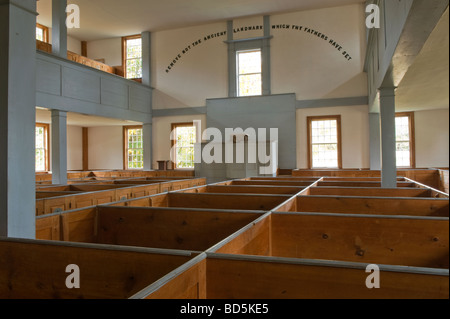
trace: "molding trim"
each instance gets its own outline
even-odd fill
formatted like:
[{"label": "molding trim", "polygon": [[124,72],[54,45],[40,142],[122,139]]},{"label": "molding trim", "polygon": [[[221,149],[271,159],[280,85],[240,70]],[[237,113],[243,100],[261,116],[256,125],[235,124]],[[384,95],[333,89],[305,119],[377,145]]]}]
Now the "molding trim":
[{"label": "molding trim", "polygon": [[39,14],[36,10],[36,6],[33,7],[35,8],[29,8],[25,5],[16,1],[17,0],[1,0],[0,2],[0,6],[7,5],[11,5],[16,7],[33,15],[38,16]]},{"label": "molding trim", "polygon": [[368,105],[368,96],[363,96],[361,97],[335,98],[329,99],[304,100],[297,100],[296,104],[296,108],[298,109],[313,108],[332,107],[345,106],[349,106]]},{"label": "molding trim", "polygon": [[241,39],[231,40],[227,40],[223,42],[225,43],[235,43],[248,42],[252,41],[267,40],[271,39],[274,37],[271,35],[267,36],[258,37],[250,38]]},{"label": "molding trim", "polygon": [[206,114],[207,110],[206,107],[187,107],[187,108],[165,109],[153,109],[152,112],[152,116],[155,117],[163,117],[176,116],[193,115]]}]

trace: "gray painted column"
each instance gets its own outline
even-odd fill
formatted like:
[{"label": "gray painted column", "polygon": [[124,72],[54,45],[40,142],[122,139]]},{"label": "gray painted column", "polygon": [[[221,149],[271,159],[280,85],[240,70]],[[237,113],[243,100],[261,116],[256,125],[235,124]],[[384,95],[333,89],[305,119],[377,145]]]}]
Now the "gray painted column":
[{"label": "gray painted column", "polygon": [[67,0],[53,0],[52,3],[52,53],[60,57],[67,59],[67,28],[66,23],[67,15],[66,11],[67,5]]},{"label": "gray painted column", "polygon": [[151,33],[149,32],[142,32],[141,36],[142,40],[142,84],[149,86],[151,86]]},{"label": "gray painted column", "polygon": [[143,140],[144,146],[143,144],[144,160],[144,171],[148,171],[153,169],[152,148],[152,124],[150,123],[146,123],[148,124],[143,124]]},{"label": "gray painted column", "polygon": [[268,37],[263,40],[262,51],[262,77],[263,75],[262,84],[263,86],[262,91],[262,95],[271,95],[271,56],[270,39],[271,33],[270,16],[264,16],[264,37]]},{"label": "gray painted column", "polygon": [[382,88],[379,90],[380,110],[381,132],[381,147],[382,187],[387,188],[393,188],[397,187],[397,178],[396,155],[396,140],[395,117],[395,88]]},{"label": "gray painted column", "polygon": [[[142,38],[142,57],[143,61],[142,66],[142,84],[144,85],[151,86],[151,32],[142,32],[141,36]],[[152,170],[152,144],[152,123],[143,123],[143,136],[144,166],[144,171]],[[150,103],[149,108],[152,109],[152,105]]]},{"label": "gray painted column", "polygon": [[228,97],[237,97],[236,71],[237,65],[235,49],[235,44],[230,42],[234,40],[233,33],[233,21],[227,21],[227,31],[228,53],[228,81],[229,85],[228,92],[229,90]]},{"label": "gray painted column", "polygon": [[35,204],[36,200],[35,189],[35,98],[36,77],[35,73],[36,55],[35,33],[36,23],[36,0],[0,0],[0,68],[3,72],[0,72],[0,236],[18,238],[35,239]]},{"label": "gray painted column", "polygon": [[380,133],[381,135],[380,128],[380,113],[369,113],[369,127],[370,149],[370,170],[381,170],[381,148]]},{"label": "gray painted column", "polygon": [[52,122],[51,135],[52,139],[51,143],[52,147],[51,149],[52,163],[52,183],[55,184],[67,185],[67,112],[56,110],[52,110]]}]

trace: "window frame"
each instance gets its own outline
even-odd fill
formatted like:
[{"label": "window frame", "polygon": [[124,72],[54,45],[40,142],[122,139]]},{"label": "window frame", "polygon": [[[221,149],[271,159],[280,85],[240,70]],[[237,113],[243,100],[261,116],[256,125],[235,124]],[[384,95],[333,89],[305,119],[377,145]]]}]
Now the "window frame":
[{"label": "window frame", "polygon": [[36,28],[42,29],[43,31],[43,41],[41,42],[49,43],[49,28],[41,24],[37,23],[36,24]]},{"label": "window frame", "polygon": [[[329,115],[325,116],[311,116],[307,117],[307,138],[308,160],[308,169],[343,169],[342,158],[342,142],[341,119],[341,115]],[[338,163],[338,167],[331,167],[313,168],[313,155],[312,146],[313,148],[312,139],[312,122],[317,121],[325,121],[327,120],[336,120],[337,124],[337,133]]]},{"label": "window frame", "polygon": [[[257,48],[240,50],[236,50],[235,55],[236,53],[236,93],[237,97],[245,97],[258,96],[262,96],[263,94],[263,52],[262,48],[258,47]],[[253,52],[259,52],[261,57],[261,71],[258,73],[248,73],[240,74],[239,54],[244,53],[251,53]],[[260,85],[261,87],[261,93],[256,95],[240,95],[240,77],[247,75],[260,75],[261,77]]]},{"label": "window frame", "polygon": [[[128,131],[134,129],[140,129],[144,130],[142,125],[134,125],[132,126],[123,126],[123,164],[124,170],[130,170],[137,171],[142,170],[145,168],[129,168],[128,155],[128,149],[129,151],[128,144]],[[142,142],[144,143],[144,139]],[[144,150],[144,148],[141,149]]]},{"label": "window frame", "polygon": [[[45,133],[44,140],[45,148],[44,146],[45,153],[44,151],[45,161],[45,171],[37,170],[36,163],[35,164],[35,171],[40,173],[43,172],[49,172],[50,170],[50,125],[45,123],[35,123],[35,129],[39,127],[40,127],[44,128],[44,135]],[[36,149],[36,142],[35,144],[35,151]],[[36,140],[36,135],[35,138]]]},{"label": "window frame", "polygon": [[127,63],[126,63],[128,59],[127,58],[127,41],[129,40],[138,39],[142,39],[142,35],[140,34],[136,34],[138,35],[134,35],[122,37],[122,62],[123,74],[124,78],[137,81],[142,80],[142,77],[138,78],[127,78]]},{"label": "window frame", "polygon": [[[196,131],[196,141],[194,142],[198,142],[197,129],[197,127],[194,122],[184,122],[182,123],[172,123],[171,126],[171,134],[173,134],[176,128],[181,127],[193,127]],[[176,140],[175,136],[171,136],[171,141],[172,151],[175,153],[171,155],[174,160],[174,162],[172,162],[173,168],[174,169],[178,169],[191,170],[195,168],[177,168],[176,149],[175,144],[176,146]]]},{"label": "window frame", "polygon": [[[409,138],[410,150],[410,163],[411,165],[407,167],[405,166],[398,166],[397,164],[397,168],[412,168],[412,169],[416,168],[415,139],[415,119],[414,112],[400,112],[395,114],[395,118],[402,117],[406,117],[408,118],[409,126],[409,132],[410,140]],[[399,142],[396,138],[396,144]]]}]

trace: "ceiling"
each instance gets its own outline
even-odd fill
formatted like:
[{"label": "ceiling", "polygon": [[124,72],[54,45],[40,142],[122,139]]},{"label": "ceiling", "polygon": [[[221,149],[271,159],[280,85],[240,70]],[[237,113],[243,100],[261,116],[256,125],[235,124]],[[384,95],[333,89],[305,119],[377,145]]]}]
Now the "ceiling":
[{"label": "ceiling", "polygon": [[[80,8],[81,29],[68,29],[69,35],[82,41],[89,41],[130,35],[147,31],[151,32],[202,24],[229,20],[235,18],[315,9],[360,3],[366,0],[68,0],[68,4],[77,4]],[[38,8],[38,22],[51,28],[51,6],[52,0],[39,0],[37,4]]]},{"label": "ceiling", "polygon": [[449,10],[447,9],[434,30],[426,42],[423,48],[410,67],[398,87],[396,95],[396,107],[397,111],[417,111],[429,109],[436,109],[449,108]]}]

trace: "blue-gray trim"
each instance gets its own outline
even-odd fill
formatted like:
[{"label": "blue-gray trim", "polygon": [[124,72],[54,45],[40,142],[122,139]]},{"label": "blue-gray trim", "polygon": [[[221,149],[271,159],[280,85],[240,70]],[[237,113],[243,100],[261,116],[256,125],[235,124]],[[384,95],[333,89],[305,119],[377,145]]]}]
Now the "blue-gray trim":
[{"label": "blue-gray trim", "polygon": [[224,42],[229,44],[230,43],[236,43],[247,42],[254,41],[267,40],[272,38],[274,37],[270,35],[268,36],[256,37],[243,39],[229,40],[224,41]]},{"label": "blue-gray trim", "polygon": [[228,36],[227,41],[223,41],[228,44],[228,58],[229,92],[228,97],[238,97],[237,86],[237,71],[236,52],[238,51],[256,49],[261,49],[262,59],[262,95],[266,96],[271,94],[271,65],[270,42],[272,38],[270,31],[270,16],[264,16],[264,35],[261,37],[233,40],[233,21],[227,21]]},{"label": "blue-gray trim", "polygon": [[338,98],[326,99],[304,100],[297,100],[297,106],[296,104],[297,109],[312,108],[332,107],[343,106],[349,106],[368,105],[368,96],[362,96],[360,97],[354,97]]},{"label": "blue-gray trim", "polygon": [[[361,97],[355,97],[341,98],[327,99],[305,100],[296,100],[296,109],[311,108],[331,107],[348,106],[353,106],[368,105],[368,98],[366,95]],[[184,108],[164,109],[154,109],[152,115],[154,117],[160,117],[177,116],[190,115],[207,114],[207,109],[205,105],[200,107],[188,107]],[[247,97],[231,97],[231,99],[249,98]],[[276,94],[269,96],[291,95],[289,94]],[[215,100],[222,99],[224,98],[211,98],[210,100]]]},{"label": "blue-gray trim", "polygon": [[206,107],[190,107],[186,108],[166,109],[154,109],[152,115],[154,117],[163,117],[174,116],[193,115],[206,114]]}]

